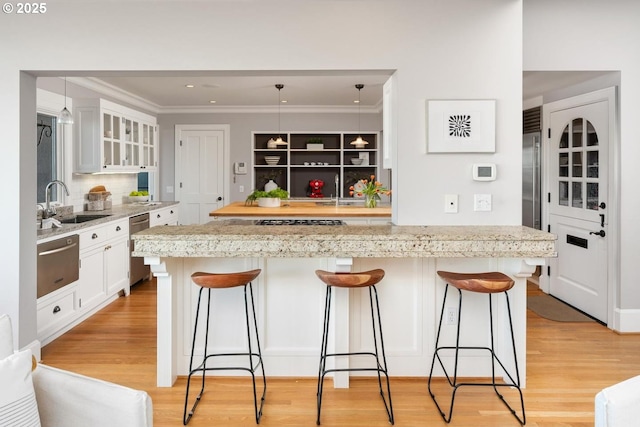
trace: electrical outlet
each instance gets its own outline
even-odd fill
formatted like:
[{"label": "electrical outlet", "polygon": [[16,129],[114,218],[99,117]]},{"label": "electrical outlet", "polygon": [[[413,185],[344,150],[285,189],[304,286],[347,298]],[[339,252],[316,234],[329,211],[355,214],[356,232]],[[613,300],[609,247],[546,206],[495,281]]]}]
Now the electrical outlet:
[{"label": "electrical outlet", "polygon": [[245,189],[244,186],[245,185],[240,185],[239,188],[239,192],[242,193],[243,193]]},{"label": "electrical outlet", "polygon": [[492,198],[491,194],[474,194],[474,211],[492,211]]},{"label": "electrical outlet", "polygon": [[457,322],[457,308],[455,307],[447,307],[446,312],[446,324],[449,325],[455,325]]}]

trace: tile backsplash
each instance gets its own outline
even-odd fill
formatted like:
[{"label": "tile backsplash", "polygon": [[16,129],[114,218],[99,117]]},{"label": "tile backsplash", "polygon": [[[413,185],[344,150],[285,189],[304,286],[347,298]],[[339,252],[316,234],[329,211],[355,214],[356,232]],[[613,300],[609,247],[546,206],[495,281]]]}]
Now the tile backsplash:
[{"label": "tile backsplash", "polygon": [[107,191],[111,192],[111,199],[114,206],[123,204],[128,202],[128,196],[130,192],[137,189],[137,174],[112,174],[94,175],[74,174],[70,183],[66,183],[70,191],[70,195],[66,200],[65,205],[73,205],[75,211],[82,211],[86,209],[87,195],[90,189],[98,185],[104,185]]}]

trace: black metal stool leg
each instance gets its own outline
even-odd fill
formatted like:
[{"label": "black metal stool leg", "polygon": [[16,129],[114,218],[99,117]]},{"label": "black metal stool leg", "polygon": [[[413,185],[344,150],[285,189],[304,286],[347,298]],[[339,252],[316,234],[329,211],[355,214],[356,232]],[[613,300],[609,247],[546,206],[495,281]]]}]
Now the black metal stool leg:
[{"label": "black metal stool leg", "polygon": [[[256,424],[259,424],[262,414],[266,391],[266,380],[260,346],[254,299],[253,295],[252,284],[248,283],[244,288],[245,315],[247,330],[249,364],[250,368],[249,371],[252,377],[254,400],[254,405]],[[247,287],[249,287],[249,295],[251,299],[251,305],[253,317],[253,325],[255,329],[258,362],[254,367],[253,362],[253,358],[255,355],[252,350],[250,329],[248,304]],[[255,377],[255,372],[257,369],[259,365],[262,372],[263,382],[263,392],[260,401],[260,406],[258,407],[256,382]]]},{"label": "black metal stool leg", "polygon": [[[204,358],[200,368],[193,369],[193,362],[195,351],[195,347],[201,299],[204,288],[200,288],[194,325],[194,329],[191,352],[188,377],[187,382],[185,398],[185,404],[183,416],[183,425],[187,425],[194,413],[200,401],[204,391],[205,385],[205,380],[208,339],[211,299],[211,290],[208,288],[208,296],[206,322],[205,337],[205,344],[203,356]],[[197,371],[202,371],[202,380],[201,389],[196,399],[194,404],[188,414],[187,413],[188,401],[191,378]]]},{"label": "black metal stool leg", "polygon": [[[376,287],[373,284],[369,289],[373,334],[376,361],[378,367],[377,371],[380,393],[382,399],[389,419],[390,424],[394,425],[394,419],[389,377],[388,376],[386,356],[383,337],[379,301]],[[376,336],[376,323],[374,315],[374,307],[372,294],[375,295],[375,304],[377,315],[377,320],[378,330],[380,337],[380,347],[382,355],[382,363],[381,365],[378,353],[378,348]],[[386,380],[388,403],[385,398],[382,386],[381,377],[381,371],[384,375]]]},{"label": "black metal stool leg", "polygon": [[326,361],[328,341],[328,335],[330,318],[331,296],[331,286],[327,286],[325,300],[325,306],[323,328],[323,332],[321,348],[321,353],[319,367],[317,391],[317,417],[316,424],[320,426],[320,418],[322,401],[323,385],[326,368]]}]

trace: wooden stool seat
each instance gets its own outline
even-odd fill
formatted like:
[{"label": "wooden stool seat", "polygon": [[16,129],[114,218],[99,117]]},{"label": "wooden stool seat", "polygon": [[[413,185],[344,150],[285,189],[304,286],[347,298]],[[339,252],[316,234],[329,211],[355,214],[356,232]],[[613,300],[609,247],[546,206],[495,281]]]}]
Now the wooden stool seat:
[{"label": "wooden stool seat", "polygon": [[322,270],[316,270],[315,273],[324,283],[330,286],[349,288],[365,287],[375,285],[381,281],[385,274],[384,270],[380,269],[377,269],[368,271],[355,273],[339,273],[329,272]]},{"label": "wooden stool seat", "polygon": [[513,287],[515,282],[508,276],[500,272],[472,273],[460,273],[444,271],[437,271],[437,274],[449,284],[461,290],[465,290],[473,292],[484,293],[498,293],[508,291]]},{"label": "wooden stool seat", "polygon": [[260,274],[261,270],[259,268],[254,270],[234,273],[218,273],[196,272],[191,275],[191,279],[195,284],[204,288],[230,288],[239,286],[243,286],[252,281]]}]

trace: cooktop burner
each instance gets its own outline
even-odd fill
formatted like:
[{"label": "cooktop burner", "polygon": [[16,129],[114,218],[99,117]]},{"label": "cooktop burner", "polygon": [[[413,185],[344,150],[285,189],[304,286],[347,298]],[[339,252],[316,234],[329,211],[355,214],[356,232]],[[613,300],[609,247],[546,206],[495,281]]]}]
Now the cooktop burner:
[{"label": "cooktop burner", "polygon": [[323,219],[265,219],[263,220],[257,220],[255,224],[258,225],[308,225],[312,226],[317,225],[342,225],[345,223],[341,220]]}]

